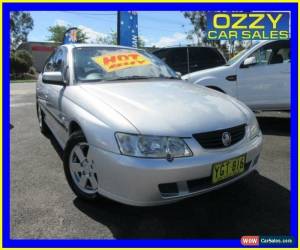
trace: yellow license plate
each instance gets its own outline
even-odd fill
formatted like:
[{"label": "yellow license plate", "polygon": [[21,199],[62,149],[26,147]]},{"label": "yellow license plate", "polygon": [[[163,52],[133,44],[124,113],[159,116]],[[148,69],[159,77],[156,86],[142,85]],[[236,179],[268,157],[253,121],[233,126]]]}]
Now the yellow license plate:
[{"label": "yellow license plate", "polygon": [[243,173],[245,169],[246,155],[242,155],[242,156],[214,164],[212,166],[212,183],[214,184]]}]

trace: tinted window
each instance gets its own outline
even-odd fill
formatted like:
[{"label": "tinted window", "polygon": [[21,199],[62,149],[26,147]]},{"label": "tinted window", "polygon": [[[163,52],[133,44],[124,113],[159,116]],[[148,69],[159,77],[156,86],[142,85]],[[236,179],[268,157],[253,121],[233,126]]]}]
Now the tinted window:
[{"label": "tinted window", "polygon": [[168,54],[167,56],[166,63],[172,68],[176,71],[182,73],[180,74],[184,74],[188,73],[187,52],[187,48],[173,48],[171,49],[170,49]]},{"label": "tinted window", "polygon": [[176,48],[171,50],[170,63],[175,64],[176,64],[180,62],[185,62],[186,64],[187,60],[187,53],[186,48]]},{"label": "tinted window", "polygon": [[153,54],[160,58],[162,60],[166,62],[167,60],[167,56],[168,50],[159,50],[154,52],[153,53]]},{"label": "tinted window", "polygon": [[202,48],[198,47],[200,48],[188,48],[189,52],[189,56],[190,72],[194,72],[195,71],[214,67],[218,66],[223,65],[226,63],[223,57],[218,50],[211,48]]}]

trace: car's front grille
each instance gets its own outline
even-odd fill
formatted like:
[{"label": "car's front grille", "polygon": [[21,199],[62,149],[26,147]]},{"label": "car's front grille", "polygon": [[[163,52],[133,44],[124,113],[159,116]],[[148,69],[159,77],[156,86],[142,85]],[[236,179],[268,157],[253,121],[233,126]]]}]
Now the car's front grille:
[{"label": "car's front grille", "polygon": [[[234,144],[238,142],[244,138],[245,134],[245,124],[225,129],[208,132],[202,133],[193,134],[193,136],[197,141],[203,148],[210,149],[223,148]],[[224,145],[223,140],[222,142],[222,137],[224,132],[226,132],[230,135],[231,139],[229,145]]]}]

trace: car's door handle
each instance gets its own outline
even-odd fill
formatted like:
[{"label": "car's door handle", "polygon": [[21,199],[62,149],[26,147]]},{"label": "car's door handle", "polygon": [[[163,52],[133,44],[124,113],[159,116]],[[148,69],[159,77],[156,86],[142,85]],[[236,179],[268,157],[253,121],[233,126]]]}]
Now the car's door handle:
[{"label": "car's door handle", "polygon": [[230,75],[226,77],[226,80],[231,81],[236,81],[237,79],[237,75]]}]

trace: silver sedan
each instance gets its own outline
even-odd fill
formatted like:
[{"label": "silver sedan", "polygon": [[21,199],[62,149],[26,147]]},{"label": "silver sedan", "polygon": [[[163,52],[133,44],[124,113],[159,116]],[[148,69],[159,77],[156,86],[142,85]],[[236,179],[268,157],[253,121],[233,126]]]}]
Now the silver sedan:
[{"label": "silver sedan", "polygon": [[144,51],[125,47],[79,44],[61,45],[48,60],[37,82],[37,112],[41,133],[51,132],[64,150],[64,169],[68,183],[77,196],[90,200],[95,200],[102,196],[127,204],[141,206],[159,205],[169,203],[216,189],[233,182],[247,175],[256,168],[262,145],[262,135],[254,114],[244,104],[229,96],[204,87],[198,86],[181,80],[179,76],[163,62],[155,56]]}]

